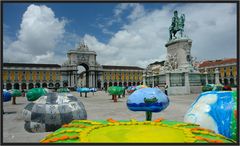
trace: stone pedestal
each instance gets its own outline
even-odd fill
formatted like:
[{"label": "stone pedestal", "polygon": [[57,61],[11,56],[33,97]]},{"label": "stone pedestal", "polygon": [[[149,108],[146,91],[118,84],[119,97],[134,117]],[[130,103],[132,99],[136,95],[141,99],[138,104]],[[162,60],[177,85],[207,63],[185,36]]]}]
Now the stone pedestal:
[{"label": "stone pedestal", "polygon": [[[171,95],[183,95],[190,94],[189,76],[188,72],[181,72],[173,71],[171,72],[166,74],[166,83],[168,86],[168,94]],[[185,79],[177,83],[172,82],[170,78],[171,78],[172,74],[175,74],[176,77],[176,74],[179,78],[180,76]]]},{"label": "stone pedestal", "polygon": [[166,44],[168,57],[165,66],[166,70],[165,75],[166,73],[166,85],[167,83],[169,92],[168,90],[169,95],[174,95],[187,94],[199,92],[201,91],[200,80],[200,73],[196,70],[194,68],[192,64],[193,64],[193,57],[191,56],[191,52],[192,40],[186,37],[182,38],[178,38],[170,41]]},{"label": "stone pedestal", "polygon": [[187,70],[192,69],[192,65],[190,64],[191,58],[191,52],[192,40],[188,38],[181,38],[173,40],[172,40],[168,42],[165,46],[167,47],[167,54],[171,56],[175,56],[176,58],[177,65],[176,69],[180,70],[181,71],[189,71]]},{"label": "stone pedestal", "polygon": [[169,88],[170,86],[170,82],[169,73],[166,73],[166,86],[167,84]]},{"label": "stone pedestal", "polygon": [[185,88],[186,94],[190,94],[190,86],[189,77],[189,73],[187,72],[185,72]]}]

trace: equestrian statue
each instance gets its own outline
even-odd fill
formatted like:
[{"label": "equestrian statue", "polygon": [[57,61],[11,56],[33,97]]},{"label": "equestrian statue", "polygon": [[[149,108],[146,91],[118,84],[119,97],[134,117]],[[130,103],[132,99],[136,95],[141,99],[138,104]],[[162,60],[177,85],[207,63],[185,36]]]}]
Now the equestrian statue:
[{"label": "equestrian statue", "polygon": [[174,11],[174,16],[173,16],[171,25],[169,29],[169,32],[170,36],[169,40],[172,40],[174,36],[175,39],[177,37],[175,36],[178,31],[180,32],[180,36],[183,37],[184,25],[185,20],[185,16],[183,13],[179,18],[178,15],[178,11]]}]

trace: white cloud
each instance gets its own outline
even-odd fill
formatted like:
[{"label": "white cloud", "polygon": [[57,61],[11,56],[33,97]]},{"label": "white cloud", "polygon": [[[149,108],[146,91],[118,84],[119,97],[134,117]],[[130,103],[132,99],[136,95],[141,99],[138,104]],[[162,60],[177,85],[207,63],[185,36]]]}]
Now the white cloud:
[{"label": "white cloud", "polygon": [[120,16],[123,12],[123,11],[127,9],[129,5],[128,3],[120,3],[122,4],[118,4],[114,10],[114,16],[116,17]]},{"label": "white cloud", "polygon": [[53,11],[49,8],[45,6],[39,6],[32,4],[27,9],[23,15],[22,20],[19,31],[17,35],[17,40],[12,42],[4,51],[4,60],[8,60],[12,62],[33,62],[37,63],[41,62],[50,63],[47,61],[52,60],[53,62],[57,62],[57,60],[53,61],[53,58],[58,56],[52,56],[56,53],[53,52],[57,44],[62,38],[65,31],[64,28],[66,21],[64,20],[60,20],[56,18]]},{"label": "white cloud", "polygon": [[[131,10],[127,17],[129,21],[124,23],[120,29],[115,33],[108,31],[104,25],[101,29],[105,29],[105,33],[111,33],[112,36],[107,43],[100,42],[94,35],[85,34],[83,37],[90,49],[97,52],[97,60],[100,64],[119,65],[136,65],[141,67],[145,67],[152,62],[165,60],[167,50],[165,45],[169,37],[168,29],[171,23],[171,19],[173,15],[173,10],[178,10],[180,14],[184,13],[186,17],[185,28],[185,33],[193,40],[192,49],[192,55],[196,57],[200,60],[207,59],[212,59],[228,57],[235,57],[236,51],[236,7],[232,4],[209,4],[211,3],[203,4],[175,4],[165,5],[160,9],[146,11],[142,4],[129,4],[125,3],[117,6],[114,12],[114,16],[121,18],[123,13],[130,8]],[[24,62],[54,62],[65,61],[64,55],[65,57],[68,49],[75,49],[73,44],[79,44],[80,36],[76,34],[63,31],[66,22],[55,17],[51,9],[44,6],[39,6],[31,5],[24,14],[21,26],[17,40],[10,44],[4,50],[4,59],[9,59],[13,61]]]},{"label": "white cloud", "polygon": [[[169,37],[168,27],[169,28],[174,9],[178,10],[180,14],[184,13],[186,17],[185,28],[185,33],[193,40],[192,55],[196,57],[200,60],[205,59],[212,59],[230,57],[235,57],[236,51],[236,9],[233,4],[181,4],[167,5],[162,8],[163,9],[146,12],[141,4],[136,4],[128,17],[132,21],[128,24],[123,25],[122,29],[115,33],[107,44],[100,43],[95,37],[94,42],[108,48],[107,50],[102,49],[97,58],[101,63],[106,64],[110,59],[112,64],[127,65],[137,65],[145,68],[151,62],[164,60],[166,55],[166,50],[165,45]],[[119,16],[125,10],[129,7],[133,7],[132,4],[125,4],[123,8],[118,8],[115,14]],[[105,51],[109,52],[113,51],[116,55],[108,56],[105,55]],[[92,50],[97,50],[98,45],[91,45]],[[114,47],[114,51],[110,49]]]},{"label": "white cloud", "polygon": [[127,17],[131,20],[136,20],[136,19],[144,16],[145,15],[145,11],[143,6],[139,4],[130,4],[130,7],[134,8],[133,9],[133,10],[129,16]]}]

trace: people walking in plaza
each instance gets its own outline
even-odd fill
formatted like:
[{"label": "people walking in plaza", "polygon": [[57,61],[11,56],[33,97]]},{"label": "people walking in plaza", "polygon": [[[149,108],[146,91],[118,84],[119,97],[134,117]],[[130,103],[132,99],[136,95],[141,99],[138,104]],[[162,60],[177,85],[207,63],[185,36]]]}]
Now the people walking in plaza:
[{"label": "people walking in plaza", "polygon": [[168,86],[165,82],[165,88],[164,86],[165,90],[165,94],[168,95]]}]

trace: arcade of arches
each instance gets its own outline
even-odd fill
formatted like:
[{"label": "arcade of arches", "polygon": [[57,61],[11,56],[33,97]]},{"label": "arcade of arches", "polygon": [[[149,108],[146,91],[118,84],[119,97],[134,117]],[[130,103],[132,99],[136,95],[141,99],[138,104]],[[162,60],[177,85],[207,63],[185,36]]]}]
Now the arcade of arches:
[{"label": "arcade of arches", "polygon": [[[86,87],[105,88],[113,85],[124,86],[139,85],[143,83],[143,69],[139,67],[133,66],[121,66],[101,65],[97,63],[96,57],[97,55],[95,51],[90,51],[86,44],[82,43],[76,50],[69,50],[67,54],[68,60],[61,65],[55,64],[35,64],[13,63],[3,63],[3,88],[8,89],[15,89],[26,90],[37,87],[51,88],[68,87]],[[86,70],[84,72],[78,73],[78,66],[83,66]]]},{"label": "arcade of arches", "polygon": [[15,89],[26,90],[37,87],[53,88],[57,88],[60,87],[61,79],[61,74],[60,70],[61,66],[56,64],[34,64],[14,63],[4,63],[3,66],[3,82],[4,80],[3,88],[7,89],[7,90],[11,89]]}]

